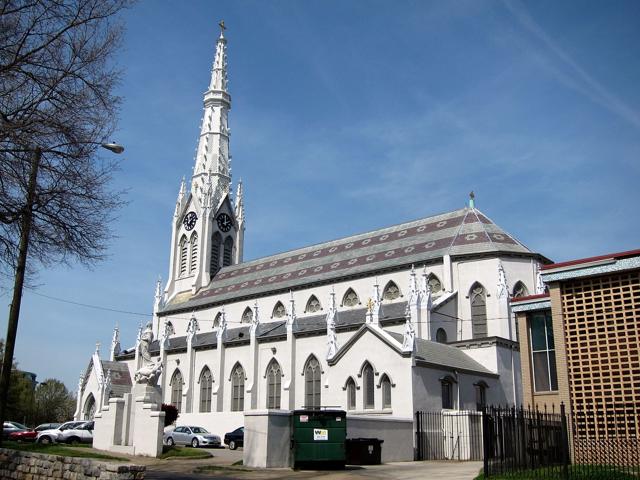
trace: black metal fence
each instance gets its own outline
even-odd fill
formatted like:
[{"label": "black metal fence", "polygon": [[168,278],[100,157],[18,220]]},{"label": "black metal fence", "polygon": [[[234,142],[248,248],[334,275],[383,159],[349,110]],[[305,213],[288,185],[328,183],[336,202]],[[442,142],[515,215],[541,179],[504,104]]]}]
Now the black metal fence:
[{"label": "black metal fence", "polygon": [[[511,478],[532,479],[539,478],[562,479],[635,480],[640,479],[640,441],[637,427],[638,411],[625,404],[624,408],[612,405],[605,408],[578,408],[573,413],[572,423],[568,421],[563,404],[559,413],[519,408],[485,408],[482,418],[484,457],[484,478]],[[567,428],[571,423],[571,439]]]},{"label": "black metal fence", "polygon": [[446,410],[434,412],[417,411],[415,415],[415,429],[416,460],[484,460],[484,478],[545,479],[640,480],[640,408],[637,402],[612,405],[575,404],[571,420],[562,404],[560,412],[534,409],[487,407],[483,412]]},{"label": "black metal fence", "polygon": [[534,471],[550,467],[554,470],[568,465],[568,443],[566,419],[562,413],[558,413],[520,408],[503,408],[489,407],[484,410],[483,419],[484,468],[485,477],[500,476],[511,473],[526,470]]},{"label": "black metal fence", "polygon": [[473,411],[449,411],[445,410],[437,412],[426,412],[420,411],[415,413],[416,431],[416,460],[482,460],[483,456],[482,441],[482,413]]}]

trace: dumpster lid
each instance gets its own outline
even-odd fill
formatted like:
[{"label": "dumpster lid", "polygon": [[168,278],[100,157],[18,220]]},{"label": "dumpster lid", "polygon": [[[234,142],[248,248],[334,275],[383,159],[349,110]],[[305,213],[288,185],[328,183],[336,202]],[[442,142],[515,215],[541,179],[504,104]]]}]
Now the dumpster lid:
[{"label": "dumpster lid", "polygon": [[301,409],[294,410],[294,415],[307,414],[319,414],[317,413],[325,414],[323,413],[332,414],[341,414],[346,415],[346,411],[339,409],[339,407],[331,406],[325,407],[304,407]]}]

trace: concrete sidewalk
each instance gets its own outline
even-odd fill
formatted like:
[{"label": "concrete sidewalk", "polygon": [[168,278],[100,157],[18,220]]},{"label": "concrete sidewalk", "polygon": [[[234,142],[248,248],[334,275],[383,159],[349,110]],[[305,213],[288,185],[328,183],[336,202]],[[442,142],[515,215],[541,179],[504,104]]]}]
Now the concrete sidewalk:
[{"label": "concrete sidewalk", "polygon": [[[340,480],[354,478],[390,480],[421,480],[425,479],[436,480],[444,479],[455,480],[473,480],[478,474],[482,466],[482,462],[401,462],[372,466],[347,466],[345,470],[302,470],[280,469],[250,469],[216,464],[214,459],[207,460],[174,460],[163,464],[155,462],[148,464],[146,478],[153,480],[168,479],[201,479],[205,477],[224,479],[247,480],[258,480],[289,479],[302,480],[320,478],[324,480]],[[207,465],[218,467],[214,470],[208,470],[199,474],[194,474],[197,467]]]},{"label": "concrete sidewalk", "polygon": [[[255,469],[233,465],[243,459],[243,450],[213,449],[201,449],[212,456],[204,459],[174,458],[166,460],[146,457],[119,455],[130,459],[130,463],[146,466],[146,478],[153,480],[171,479],[178,480],[213,478],[224,480],[264,480],[287,479],[302,480],[320,478],[324,480],[340,480],[353,478],[391,480],[443,480],[473,480],[482,468],[482,462],[429,461],[411,462],[397,462],[371,466],[348,466],[343,470],[303,470],[281,469]],[[204,471],[195,474],[199,467],[212,467]]]}]

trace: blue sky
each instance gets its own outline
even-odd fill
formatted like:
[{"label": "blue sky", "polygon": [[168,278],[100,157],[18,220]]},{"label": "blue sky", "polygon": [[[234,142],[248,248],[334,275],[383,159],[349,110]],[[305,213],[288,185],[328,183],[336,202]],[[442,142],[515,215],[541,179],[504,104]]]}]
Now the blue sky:
[{"label": "blue sky", "polygon": [[[25,291],[15,354],[20,366],[43,378],[57,377],[73,389],[98,340],[106,357],[114,324],[119,323],[124,346],[130,346],[143,316],[93,309],[54,300],[49,297],[141,314],[151,313],[155,280],[167,276],[172,215],[181,177],[190,175],[202,111],[202,95],[208,84],[220,18],[228,27],[229,86],[233,101],[230,117],[234,185],[241,177],[245,186],[247,226],[244,258],[253,258],[460,208],[474,189],[478,208],[530,248],[557,261],[637,248],[640,231],[636,209],[640,160],[640,1],[512,2],[486,1],[255,1],[142,1],[123,16],[128,29],[120,61],[125,73],[120,92],[124,99],[119,130],[113,139],[127,146],[115,186],[129,189],[129,205],[119,213],[109,259],[90,270],[78,266],[47,269],[36,280],[37,288]],[[6,305],[10,302],[9,285],[1,284],[0,294]],[[6,314],[0,324],[0,336],[6,331]]]}]

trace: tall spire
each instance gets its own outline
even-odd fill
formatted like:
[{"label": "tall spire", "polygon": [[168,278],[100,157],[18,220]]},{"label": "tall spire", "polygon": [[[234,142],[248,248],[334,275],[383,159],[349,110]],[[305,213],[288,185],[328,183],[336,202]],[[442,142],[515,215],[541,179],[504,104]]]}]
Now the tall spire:
[{"label": "tall spire", "polygon": [[231,98],[228,92],[227,71],[227,41],[224,35],[225,26],[222,20],[219,25],[221,30],[218,38],[209,87],[204,96],[204,111],[192,179],[191,192],[198,197],[211,188],[208,200],[215,209],[224,196],[229,193],[231,179],[229,145],[228,113],[231,108]]},{"label": "tall spire", "polygon": [[224,19],[219,23],[220,29],[220,34],[217,42],[217,46],[214,61],[212,75],[209,90],[215,90],[227,92],[227,71],[226,40],[224,36],[224,31],[226,28],[224,24]]}]

